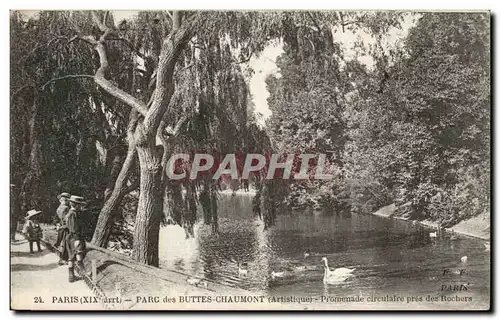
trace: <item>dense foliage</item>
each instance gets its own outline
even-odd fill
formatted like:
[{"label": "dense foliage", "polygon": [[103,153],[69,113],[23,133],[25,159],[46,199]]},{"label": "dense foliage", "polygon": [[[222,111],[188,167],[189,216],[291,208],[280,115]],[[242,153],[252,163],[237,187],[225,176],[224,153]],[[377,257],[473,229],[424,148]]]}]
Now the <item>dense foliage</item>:
[{"label": "dense foliage", "polygon": [[[395,48],[383,51],[380,36],[370,51],[375,63],[370,67],[353,60],[342,64],[341,49],[331,45],[328,38],[306,38],[298,49],[285,42],[285,53],[277,60],[281,75],[267,80],[271,95],[269,101],[273,114],[269,122],[269,130],[272,140],[283,150],[307,150],[329,154],[331,162],[340,169],[336,180],[309,186],[295,185],[291,202],[296,204],[323,201],[323,205],[332,205],[341,212],[355,211],[368,212],[394,201],[398,206],[398,214],[412,218],[438,220],[446,226],[481,213],[489,213],[490,157],[489,18],[483,14],[464,14],[426,13],[420,15],[406,38]],[[314,50],[329,45],[331,50]]]}]

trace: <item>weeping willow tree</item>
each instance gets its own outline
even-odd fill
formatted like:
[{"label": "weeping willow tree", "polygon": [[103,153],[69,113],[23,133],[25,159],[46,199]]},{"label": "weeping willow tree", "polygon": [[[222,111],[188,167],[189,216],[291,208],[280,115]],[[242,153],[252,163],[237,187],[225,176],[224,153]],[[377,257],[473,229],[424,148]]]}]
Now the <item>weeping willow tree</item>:
[{"label": "weeping willow tree", "polygon": [[[201,114],[207,114],[208,127],[211,139],[218,141],[221,135],[227,135],[231,128],[225,127],[227,118],[239,113],[237,109],[230,113],[224,112],[222,106],[229,110],[235,101],[244,102],[248,94],[240,95],[239,90],[228,90],[226,85],[236,79],[241,83],[242,78],[232,66],[238,63],[234,57],[229,61],[228,51],[240,50],[238,58],[248,59],[250,52],[257,52],[263,48],[263,37],[251,38],[252,14],[204,12],[170,12],[142,13],[130,23],[125,21],[118,25],[109,22],[111,18],[108,12],[92,12],[93,30],[89,32],[80,28],[70,43],[83,43],[94,49],[99,56],[100,64],[93,77],[100,88],[131,109],[127,130],[127,154],[110,196],[101,210],[93,238],[95,244],[105,246],[109,236],[110,224],[113,220],[113,214],[132,183],[130,179],[135,157],[139,159],[140,181],[138,206],[134,231],[133,257],[138,261],[154,265],[158,265],[158,240],[160,223],[163,219],[163,205],[176,199],[184,204],[181,210],[175,210],[168,220],[177,220],[189,231],[196,220],[196,203],[197,185],[190,183],[181,187],[187,191],[179,197],[178,186],[167,189],[169,183],[164,173],[165,161],[177,147],[194,146],[201,143],[193,134],[188,134],[190,128],[197,125],[195,120]],[[112,65],[109,45],[113,42],[121,43],[123,52],[127,50],[134,52],[135,60],[142,60],[142,65],[133,67],[137,80],[131,91],[113,81],[109,69]],[[213,147],[223,152],[227,142],[213,142]],[[210,141],[203,141],[204,148],[212,147]],[[173,199],[165,200],[164,194],[172,195]],[[223,39],[230,39],[227,44],[222,45]],[[157,139],[163,142],[157,146]],[[243,23],[243,27],[234,28]],[[218,125],[213,120],[215,115]]]},{"label": "weeping willow tree", "polygon": [[[270,180],[266,179],[267,172],[265,170],[256,174],[250,175],[248,180],[244,181],[244,185],[253,184],[256,192],[252,200],[252,210],[255,216],[264,222],[264,230],[275,224],[277,214],[283,204],[284,198],[288,191],[289,182],[282,180]],[[254,122],[249,124],[246,130],[248,135],[246,153],[271,154],[277,150],[273,145],[266,131]]]},{"label": "weeping willow tree", "polygon": [[[174,152],[189,153],[193,159],[195,153],[203,152],[214,155],[241,152],[247,143],[246,129],[249,124],[247,118],[248,96],[248,87],[241,68],[229,43],[225,40],[218,37],[197,38],[196,43],[201,49],[197,56],[196,66],[184,72],[190,74],[183,77],[189,81],[179,89],[174,101],[175,105],[183,105],[183,109],[187,110],[191,106],[195,106],[186,120],[182,134],[178,136]],[[184,227],[187,237],[193,236],[193,224],[198,221],[196,203],[202,207],[204,224],[211,225],[214,234],[218,234],[218,191],[224,178],[214,181],[212,172],[203,175],[197,180],[186,180],[181,184],[173,185],[166,180],[166,187],[164,204],[168,204],[164,209],[166,216],[166,224],[174,222]],[[181,187],[186,191],[183,198],[179,196]],[[169,192],[170,188],[174,188],[175,192]]]},{"label": "weeping willow tree", "polygon": [[[95,54],[83,44],[67,45],[74,33],[72,22],[76,21],[84,28],[91,30],[93,26],[88,14],[61,12],[41,12],[36,16],[30,18],[23,16],[22,12],[11,12],[11,152],[10,156],[11,170],[11,181],[14,185],[15,198],[19,200],[20,211],[25,211],[34,208],[42,210],[44,218],[48,220],[53,216],[57,202],[55,196],[63,191],[86,195],[93,207],[100,207],[105,197],[106,181],[113,178],[117,167],[121,167],[120,155],[123,151],[123,142],[119,140],[123,132],[123,112],[117,111],[118,103],[91,81],[90,75],[98,65]],[[130,79],[124,75],[116,80],[123,86],[129,86]],[[73,74],[84,74],[88,77],[72,77]],[[10,220],[15,223],[19,212]],[[110,72],[117,74],[117,69],[113,68]],[[120,68],[125,66],[122,60]]]}]

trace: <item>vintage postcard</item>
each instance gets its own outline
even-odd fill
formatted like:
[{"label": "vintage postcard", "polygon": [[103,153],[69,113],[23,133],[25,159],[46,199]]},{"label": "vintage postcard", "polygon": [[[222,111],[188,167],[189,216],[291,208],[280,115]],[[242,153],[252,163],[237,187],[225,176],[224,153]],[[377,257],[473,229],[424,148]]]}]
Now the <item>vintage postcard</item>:
[{"label": "vintage postcard", "polygon": [[362,10],[298,11],[145,11],[84,11],[10,10],[10,297],[12,310],[484,310],[491,309],[490,190],[491,39],[489,11],[366,11]]}]

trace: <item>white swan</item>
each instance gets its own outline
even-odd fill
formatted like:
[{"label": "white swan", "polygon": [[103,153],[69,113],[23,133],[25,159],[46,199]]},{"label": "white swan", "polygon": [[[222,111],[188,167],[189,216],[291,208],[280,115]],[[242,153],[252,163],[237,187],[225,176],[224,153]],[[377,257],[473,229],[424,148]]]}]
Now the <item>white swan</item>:
[{"label": "white swan", "polygon": [[324,257],[321,259],[324,263],[324,270],[325,268],[324,274],[323,281],[325,284],[341,282],[344,281],[352,275],[352,272],[356,269],[342,268],[337,268],[333,270],[333,271],[329,269],[327,257]]},{"label": "white swan", "polygon": [[242,263],[238,265],[238,274],[241,276],[247,276],[248,274],[248,263]]},{"label": "white swan", "polygon": [[461,256],[461,261],[462,263],[466,263],[468,259],[468,257],[467,256],[463,256],[462,258]]},{"label": "white swan", "polygon": [[202,281],[202,279],[196,278],[187,278],[187,282],[192,285],[198,286]]},{"label": "white swan", "polygon": [[449,239],[452,241],[457,240],[458,238],[458,237],[455,233],[454,229],[452,229],[451,234]]},{"label": "white swan", "polygon": [[489,243],[484,243],[485,249],[485,251],[488,251],[489,253],[490,249],[490,243],[488,242]]},{"label": "white swan", "polygon": [[436,238],[437,236],[437,232],[431,232],[430,234],[429,232],[429,236],[432,238]]},{"label": "white swan", "polygon": [[273,279],[278,278],[283,278],[285,276],[285,272],[284,271],[280,272],[273,272],[275,271],[271,272],[271,276]]},{"label": "white swan", "polygon": [[308,269],[308,266],[296,266],[294,267],[295,271],[304,271]]},{"label": "white swan", "polygon": [[193,285],[197,287],[200,285],[206,288],[208,288],[208,283],[206,281],[199,278],[186,278],[187,282],[191,285]]}]

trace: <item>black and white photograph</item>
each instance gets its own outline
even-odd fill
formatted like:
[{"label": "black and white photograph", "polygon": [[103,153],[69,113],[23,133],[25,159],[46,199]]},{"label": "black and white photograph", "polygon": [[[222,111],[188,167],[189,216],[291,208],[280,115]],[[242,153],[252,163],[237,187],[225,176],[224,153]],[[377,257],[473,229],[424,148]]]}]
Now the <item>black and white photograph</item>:
[{"label": "black and white photograph", "polygon": [[10,310],[93,311],[183,310],[380,311],[489,311],[492,305],[491,194],[491,12],[487,10],[157,10],[9,10],[10,62],[10,151]]}]

